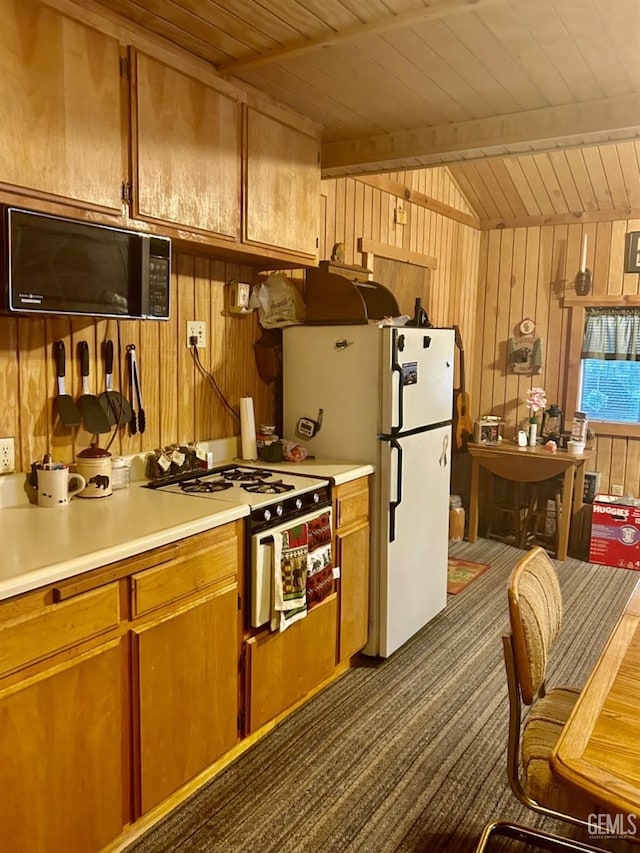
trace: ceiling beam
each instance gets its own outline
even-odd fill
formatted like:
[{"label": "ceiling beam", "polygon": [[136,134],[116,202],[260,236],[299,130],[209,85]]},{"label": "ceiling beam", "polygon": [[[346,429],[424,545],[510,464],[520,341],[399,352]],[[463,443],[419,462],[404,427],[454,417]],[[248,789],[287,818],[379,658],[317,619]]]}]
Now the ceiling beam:
[{"label": "ceiling beam", "polygon": [[[227,61],[216,65],[216,70],[222,73],[238,75],[240,72],[258,67],[268,63],[281,62],[326,48],[352,42],[363,37],[381,34],[395,29],[415,26],[429,20],[441,19],[460,12],[478,11],[485,7],[499,3],[504,4],[507,0],[431,0],[428,6],[365,23],[355,25],[336,32],[334,31],[313,38],[300,40],[283,47],[270,50],[244,59]],[[528,0],[534,4],[538,0]]]},{"label": "ceiling beam", "polygon": [[362,173],[369,166],[375,166],[380,172],[388,162],[388,168],[397,168],[398,161],[407,161],[407,167],[417,168],[417,162],[422,158],[425,163],[447,162],[447,160],[478,159],[490,156],[504,156],[513,146],[513,153],[522,153],[521,146],[534,143],[537,150],[547,142],[549,149],[557,147],[555,140],[562,140],[557,144],[564,148],[601,140],[589,140],[589,135],[615,132],[617,142],[628,130],[628,138],[637,138],[640,132],[640,93],[611,98],[551,107],[500,116],[396,132],[349,140],[324,143],[322,147],[322,175]]}]

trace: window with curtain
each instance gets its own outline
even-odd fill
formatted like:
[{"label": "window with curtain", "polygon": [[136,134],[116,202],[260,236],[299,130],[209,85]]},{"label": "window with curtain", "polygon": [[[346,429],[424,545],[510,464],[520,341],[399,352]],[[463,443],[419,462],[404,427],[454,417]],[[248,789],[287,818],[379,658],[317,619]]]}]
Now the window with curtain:
[{"label": "window with curtain", "polygon": [[587,308],[581,359],[580,408],[593,420],[636,424],[640,423],[640,308]]}]

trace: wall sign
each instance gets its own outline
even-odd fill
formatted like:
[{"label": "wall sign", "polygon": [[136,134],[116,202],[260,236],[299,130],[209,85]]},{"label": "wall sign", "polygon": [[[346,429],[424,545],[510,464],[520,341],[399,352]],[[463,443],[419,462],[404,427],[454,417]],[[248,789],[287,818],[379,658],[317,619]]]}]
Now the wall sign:
[{"label": "wall sign", "polygon": [[627,244],[625,258],[625,272],[636,273],[640,272],[640,231],[630,232],[627,235]]}]

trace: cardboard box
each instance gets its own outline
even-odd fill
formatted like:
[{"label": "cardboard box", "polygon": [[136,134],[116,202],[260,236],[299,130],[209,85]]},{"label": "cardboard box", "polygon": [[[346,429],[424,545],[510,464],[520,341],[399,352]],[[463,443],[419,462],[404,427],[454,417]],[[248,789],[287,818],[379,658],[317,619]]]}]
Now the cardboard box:
[{"label": "cardboard box", "polygon": [[640,501],[608,495],[598,494],[593,501],[592,514],[592,524],[589,555],[590,562],[628,569],[640,570]]}]

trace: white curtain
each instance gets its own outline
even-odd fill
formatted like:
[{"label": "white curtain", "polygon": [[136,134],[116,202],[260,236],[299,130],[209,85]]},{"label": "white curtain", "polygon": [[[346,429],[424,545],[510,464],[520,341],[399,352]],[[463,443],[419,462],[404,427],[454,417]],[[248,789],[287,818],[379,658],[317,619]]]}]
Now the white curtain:
[{"label": "white curtain", "polygon": [[617,360],[640,361],[640,309],[630,308],[587,308],[584,338],[581,358],[586,359]]}]

